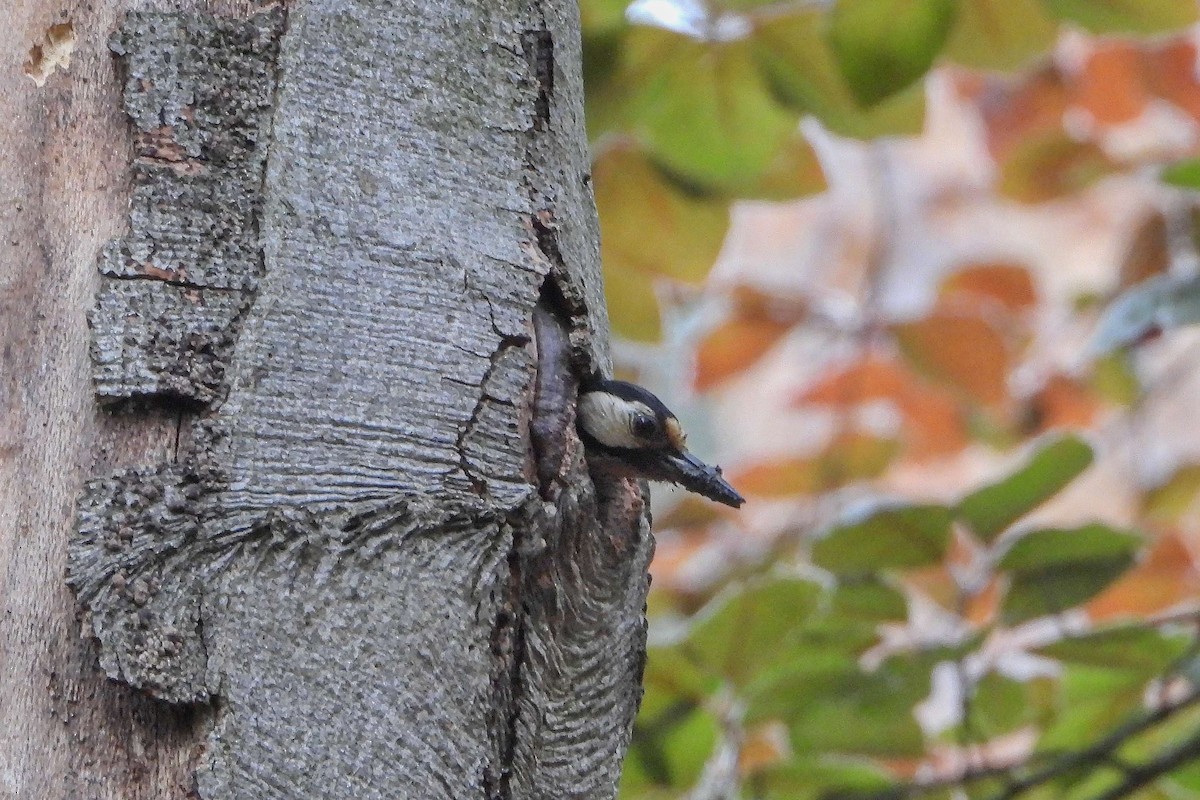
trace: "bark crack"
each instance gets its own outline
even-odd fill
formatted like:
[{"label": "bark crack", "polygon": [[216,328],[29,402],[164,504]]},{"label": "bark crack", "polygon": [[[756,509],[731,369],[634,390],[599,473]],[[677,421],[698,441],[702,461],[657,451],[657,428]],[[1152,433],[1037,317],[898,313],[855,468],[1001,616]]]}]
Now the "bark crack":
[{"label": "bark crack", "polygon": [[551,31],[544,27],[539,29],[526,31],[522,35],[524,52],[529,59],[537,90],[534,102],[534,110],[533,131],[540,133],[549,126],[551,106],[554,88],[554,45]]},{"label": "bark crack", "polygon": [[[490,494],[486,481],[470,464],[467,452],[467,443],[477,426],[487,405],[492,402],[510,407],[516,405],[510,400],[500,398],[488,392],[487,388],[504,356],[510,350],[523,348],[529,344],[530,338],[525,335],[502,334],[497,327],[493,316],[492,325],[500,340],[497,346],[489,356],[489,364],[479,382],[470,386],[479,388],[479,393],[472,411],[458,432],[455,443],[455,451],[458,457],[458,468],[470,483],[474,491],[483,498]],[[447,378],[451,382],[463,384],[463,381]],[[489,310],[492,304],[488,300]]]},{"label": "bark crack", "polygon": [[523,605],[522,590],[525,580],[524,557],[516,543],[525,524],[519,521],[509,526],[513,534],[513,545],[507,554],[508,574],[504,604],[497,615],[492,634],[492,653],[500,668],[494,682],[498,701],[494,711],[498,715],[499,743],[499,766],[484,771],[484,792],[486,800],[512,800],[511,780],[517,745],[521,703],[521,670],[526,657],[526,640],[527,614]]},{"label": "bark crack", "polygon": [[239,287],[212,285],[193,282],[181,278],[163,277],[152,274],[117,274],[106,271],[102,273],[106,279],[116,281],[128,282],[144,281],[177,287],[184,289],[211,292],[250,294],[246,290]]},{"label": "bark crack", "polygon": [[[485,796],[490,800],[510,800],[512,796],[511,780],[516,758],[523,686],[522,671],[526,657],[526,628],[529,616],[523,592],[526,579],[524,565],[525,540],[530,532],[530,519],[511,526],[512,540],[507,557],[509,572],[505,605],[497,616],[493,632],[493,653],[499,668],[497,695],[504,700],[496,705],[499,765],[484,776]],[[529,176],[537,175],[534,156],[535,140],[547,128],[550,112],[550,88],[546,79],[547,72],[552,73],[552,38],[543,18],[540,29],[524,31],[521,36],[522,52],[528,60],[535,89],[532,126],[528,131],[525,159]],[[537,408],[535,382],[529,445],[536,452],[532,432],[536,426]],[[537,191],[530,181],[529,192],[535,207],[540,204]],[[539,342],[536,372],[540,376],[542,369],[542,352]],[[532,499],[523,508],[527,510],[539,501]],[[500,335],[493,314],[491,327]],[[537,328],[535,320],[534,333],[536,340]]]},{"label": "bark crack", "polygon": [[[526,261],[544,277],[531,317],[537,361],[529,414],[530,479],[538,493],[509,516],[508,574],[496,591],[500,596],[492,633],[494,694],[500,701],[491,716],[496,761],[484,770],[484,789],[487,800],[550,796],[611,797],[640,693],[635,678],[640,672],[644,641],[644,629],[609,630],[611,608],[635,613],[644,607],[646,566],[651,549],[640,489],[632,483],[612,498],[599,499],[588,479],[582,448],[573,430],[579,377],[595,368],[590,346],[591,321],[578,280],[577,250],[562,209],[575,207],[545,172],[563,159],[561,133],[553,125],[560,100],[554,96],[555,38],[544,17],[520,34],[531,114],[525,134]],[[624,710],[606,735],[606,769],[583,776],[577,771],[598,754],[572,736],[584,715],[590,720],[614,707]],[[580,717],[562,718],[545,712],[577,697]],[[608,682],[609,669],[619,670],[634,681]]]}]

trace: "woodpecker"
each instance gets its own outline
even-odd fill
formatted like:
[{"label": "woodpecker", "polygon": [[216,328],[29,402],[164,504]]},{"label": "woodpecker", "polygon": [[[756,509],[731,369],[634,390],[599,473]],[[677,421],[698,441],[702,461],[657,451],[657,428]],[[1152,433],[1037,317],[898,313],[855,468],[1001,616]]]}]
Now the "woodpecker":
[{"label": "woodpecker", "polygon": [[590,461],[603,470],[621,477],[632,477],[674,483],[712,500],[737,508],[744,504],[744,498],[723,478],[719,467],[710,467],[686,450],[686,437],[676,416],[654,395],[640,386],[618,380],[596,380],[584,386],[579,396],[577,410],[577,427]]}]

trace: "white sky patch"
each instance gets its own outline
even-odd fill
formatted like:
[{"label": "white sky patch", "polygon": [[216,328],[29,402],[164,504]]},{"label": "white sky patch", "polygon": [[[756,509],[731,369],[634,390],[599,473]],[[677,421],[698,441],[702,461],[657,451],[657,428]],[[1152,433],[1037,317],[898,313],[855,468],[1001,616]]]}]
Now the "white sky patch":
[{"label": "white sky patch", "polygon": [[705,38],[708,21],[706,10],[698,0],[636,0],[626,8],[626,20],[632,24],[658,27],[695,38]]},{"label": "white sky patch", "polygon": [[725,12],[710,18],[708,11],[700,0],[635,0],[627,7],[625,17],[630,24],[657,27],[703,41],[732,41],[746,37],[752,31],[749,21],[741,15]]}]

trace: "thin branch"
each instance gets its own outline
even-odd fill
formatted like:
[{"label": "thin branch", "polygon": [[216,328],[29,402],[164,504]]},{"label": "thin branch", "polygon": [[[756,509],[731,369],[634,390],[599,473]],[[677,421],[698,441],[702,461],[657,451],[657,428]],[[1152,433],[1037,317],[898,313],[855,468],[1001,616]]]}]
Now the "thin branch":
[{"label": "thin branch", "polygon": [[1155,759],[1141,764],[1124,767],[1125,777],[1121,783],[1097,796],[1094,800],[1118,800],[1127,796],[1158,778],[1191,761],[1200,758],[1200,729],[1197,729],[1192,735],[1174,747],[1167,749]]},{"label": "thin branch", "polygon": [[[1179,712],[1200,702],[1200,690],[1194,690],[1180,700],[1159,707],[1127,722],[1085,749],[1068,754],[1021,778],[1011,776],[1018,765],[992,766],[963,771],[958,774],[920,782],[900,784],[878,792],[832,792],[828,800],[902,800],[988,779],[1009,779],[1004,789],[992,796],[989,800],[1011,800],[1021,794],[1064,775],[1092,766],[1112,762],[1117,751],[1132,738],[1162,723]],[[1200,731],[1193,739],[1167,753],[1159,760],[1130,768],[1129,776],[1148,775],[1147,781],[1193,758],[1200,757]],[[1160,761],[1169,764],[1168,768],[1154,772]],[[1107,796],[1102,800],[1114,800]]]},{"label": "thin branch", "polygon": [[1161,706],[1122,725],[1089,747],[1075,753],[1069,754],[1024,778],[1015,780],[995,796],[991,800],[1009,800],[1026,791],[1063,775],[1091,765],[1109,762],[1120,747],[1133,737],[1165,721],[1178,712],[1200,702],[1200,691],[1194,691],[1175,703]]}]

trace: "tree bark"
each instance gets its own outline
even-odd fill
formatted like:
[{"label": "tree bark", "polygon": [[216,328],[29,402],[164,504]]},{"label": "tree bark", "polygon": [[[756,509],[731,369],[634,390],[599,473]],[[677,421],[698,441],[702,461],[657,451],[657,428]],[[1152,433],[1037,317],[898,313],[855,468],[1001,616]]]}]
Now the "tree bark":
[{"label": "tree bark", "polygon": [[[612,797],[639,697],[650,539],[640,487],[630,482],[593,486],[572,424],[577,378],[609,367],[582,109],[577,10],[569,0],[310,1],[259,10],[232,7],[209,13],[78,7],[70,20],[79,42],[69,73],[50,75],[43,87],[0,78],[0,93],[19,121],[2,154],[0,182],[14,196],[2,221],[11,277],[0,285],[4,355],[0,546],[7,612],[0,620],[0,796],[29,797]],[[30,6],[8,35],[36,42],[56,19]],[[63,567],[85,611],[81,635]]]}]

